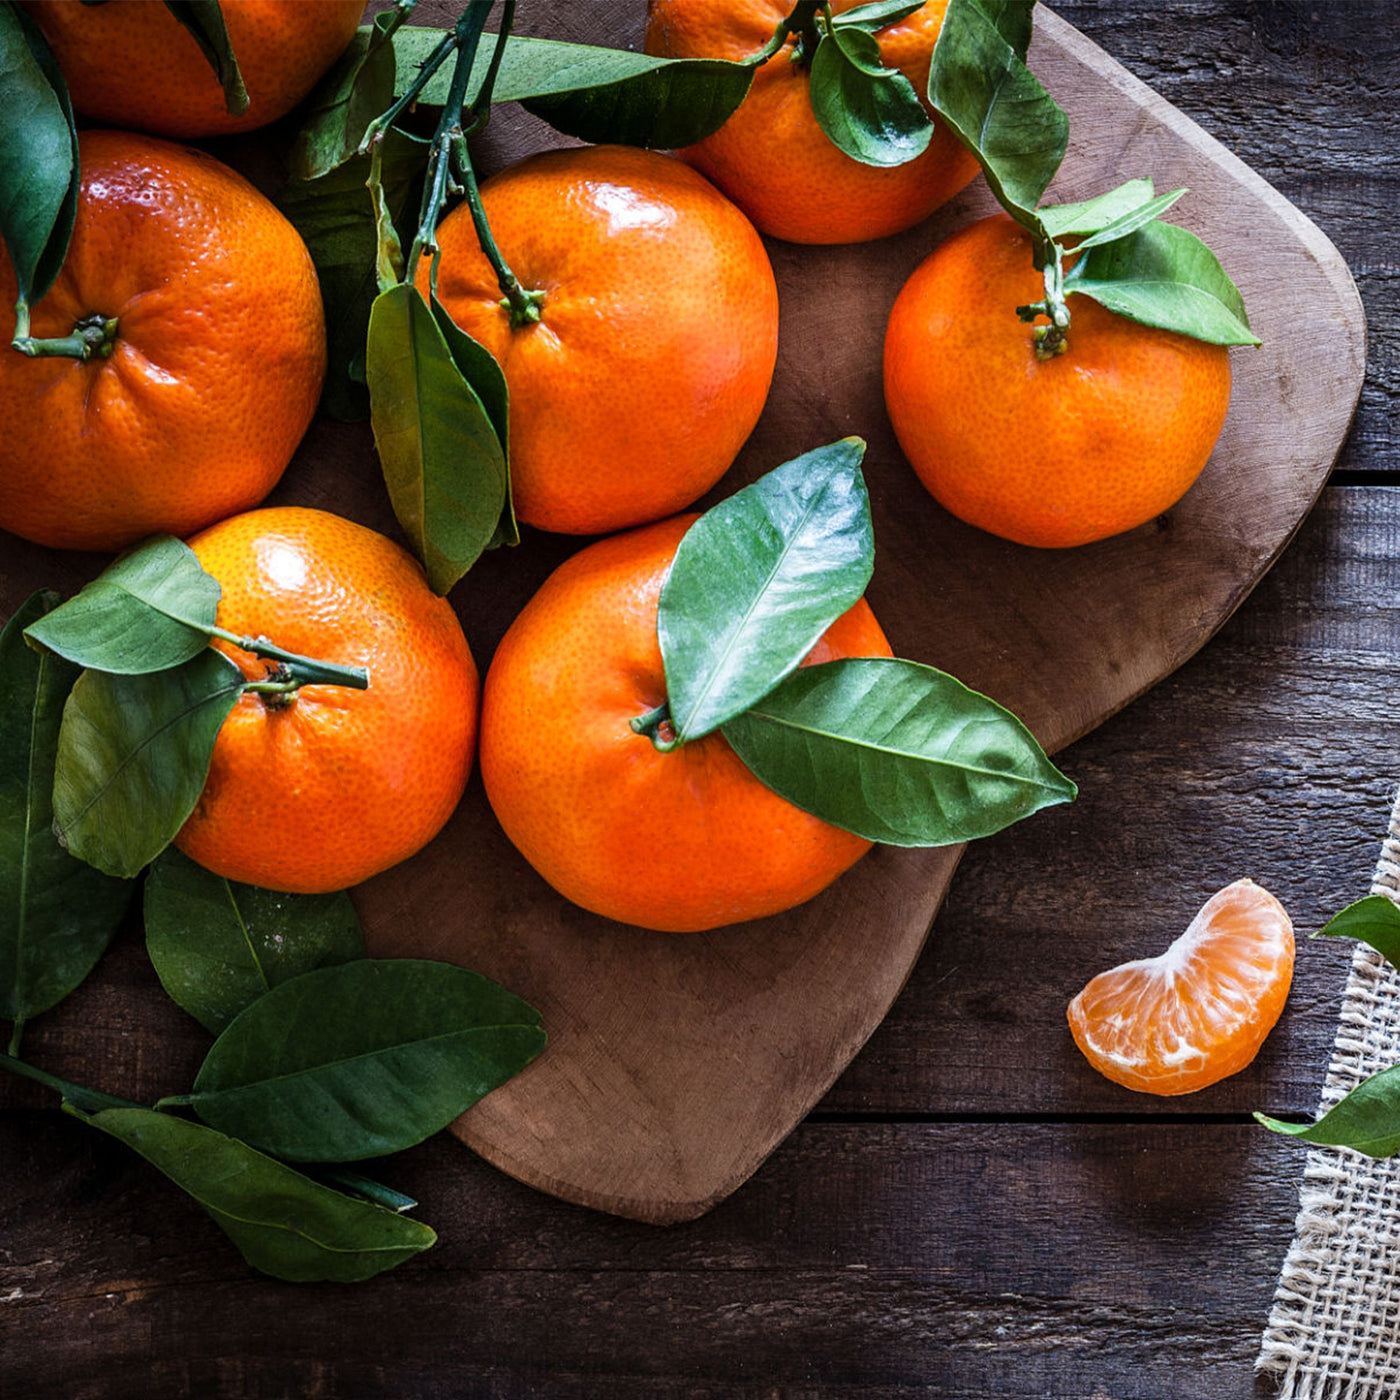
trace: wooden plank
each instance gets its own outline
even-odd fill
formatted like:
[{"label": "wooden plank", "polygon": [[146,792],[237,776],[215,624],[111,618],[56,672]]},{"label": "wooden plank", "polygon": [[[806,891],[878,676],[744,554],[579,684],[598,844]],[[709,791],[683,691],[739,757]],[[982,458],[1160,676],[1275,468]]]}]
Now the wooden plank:
[{"label": "wooden plank", "polygon": [[[1314,1110],[1328,1058],[1352,944],[1306,940],[1330,915],[1367,890],[1397,783],[1391,681],[1400,623],[1400,492],[1393,488],[1329,489],[1279,564],[1215,639],[1178,673],[1059,757],[1082,791],[1074,806],[1050,812],[969,849],[909,984],[869,1046],[821,1104],[827,1112],[1098,1111],[1120,1114]],[[1070,1039],[1064,1018],[1067,1001],[1091,975],[1126,959],[1161,951],[1211,892],[1246,873],[1275,892],[1289,910],[1300,936],[1295,985],[1281,1022],[1251,1069],[1199,1094],[1164,1100],[1134,1095],[1090,1071]]]},{"label": "wooden plank", "polygon": [[32,1400],[296,1395],[454,1397],[807,1397],[889,1400],[899,1397],[1162,1397],[1208,1400],[1244,1395],[1266,1300],[1290,1234],[1300,1150],[1251,1127],[1215,1125],[806,1125],[740,1192],[705,1219],[659,1231],[546,1199],[495,1172],[445,1136],[398,1159],[386,1177],[423,1198],[421,1214],[442,1232],[439,1245],[384,1283],[353,1288],[278,1285],[251,1275],[211,1224],[146,1167],[68,1119],[10,1111],[0,1134],[0,1169],[9,1185],[0,1213],[6,1252],[0,1259],[0,1392]]}]

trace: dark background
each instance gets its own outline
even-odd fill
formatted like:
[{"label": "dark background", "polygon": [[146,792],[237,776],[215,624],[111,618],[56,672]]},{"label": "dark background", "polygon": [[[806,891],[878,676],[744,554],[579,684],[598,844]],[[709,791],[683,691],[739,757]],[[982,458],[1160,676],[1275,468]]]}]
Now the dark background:
[{"label": "dark background", "polygon": [[[361,1287],[291,1287],[254,1275],[201,1212],[127,1151],[53,1112],[46,1093],[20,1081],[0,1082],[0,1393],[8,1397],[616,1397],[620,1400],[903,1400],[907,1397],[1226,1400],[1270,1393],[1251,1371],[1296,1209],[1304,1151],[1255,1127],[1249,1110],[1310,1114],[1328,1058],[1350,946],[1301,941],[1297,979],[1284,1020],[1248,1072],[1187,1100],[1144,1100],[1098,1078],[1078,1056],[1064,1023],[1065,1002],[1096,970],[1165,945],[1213,889],[1246,874],[1276,892],[1305,936],[1366,889],[1397,781],[1395,683],[1400,387],[1400,164],[1395,139],[1400,80],[1400,13],[1387,1],[1116,0],[1058,5],[1059,12],[1262,174],[1331,236],[1357,279],[1370,326],[1369,370],[1353,430],[1321,500],[1274,570],[1197,658],[1058,759],[1083,789],[1079,801],[969,851],[913,977],[882,1028],[814,1113],[740,1191],[698,1222],[656,1230],[543,1197],[496,1172],[444,1135],[395,1160],[389,1179],[420,1198],[441,1243],[402,1270]],[[169,1017],[135,936],[127,936],[62,1014],[37,1020],[25,1040],[37,1060],[60,1072],[78,1045],[106,1044],[115,1063],[152,1053],[146,1026]]]}]

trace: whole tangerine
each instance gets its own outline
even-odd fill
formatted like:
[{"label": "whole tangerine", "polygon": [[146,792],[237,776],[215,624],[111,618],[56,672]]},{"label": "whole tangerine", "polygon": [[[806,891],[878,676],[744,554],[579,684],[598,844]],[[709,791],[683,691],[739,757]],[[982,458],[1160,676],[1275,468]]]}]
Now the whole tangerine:
[{"label": "whole tangerine", "polygon": [[[553,572],[510,627],[491,662],[483,692],[481,767],[488,798],[508,837],[548,883],[572,902],[608,918],[660,931],[699,931],[780,912],[814,897],[860,858],[872,843],[799,810],[754,778],[718,731],[662,753],[629,722],[662,703],[667,689],[657,634],[658,598],[674,552],[692,517],[679,517],[594,543]],[[828,629],[803,664],[859,655],[889,656],[891,648],[863,598]]]},{"label": "whole tangerine", "polygon": [[[528,524],[556,532],[587,534],[616,530],[664,517],[693,502],[723,475],[753,428],[763,407],[776,363],[778,314],[776,282],[762,242],[746,217],[712,185],[676,159],[644,150],[607,146],[551,151],[530,158],[484,181],[480,194],[496,244],[521,285],[539,298],[536,320],[513,318],[464,204],[440,225],[439,297],[457,324],[492,352],[503,368],[510,396],[510,462],[516,514]],[[427,295],[430,263],[425,257],[417,272],[417,285]]]},{"label": "whole tangerine", "polygon": [[[431,591],[419,563],[384,535],[325,511],[290,507],[252,511],[221,522],[188,541],[200,563],[223,587],[216,622],[241,637],[265,637],[287,652],[368,670],[368,688],[303,684],[288,702],[244,692],[219,730],[203,794],[174,842],[190,858],[233,881],[295,893],[342,890],[408,858],[435,836],[460,801],[473,764],[479,703],[478,672],[454,610]],[[275,670],[274,664],[221,640],[216,642],[250,680],[263,681]]]},{"label": "whole tangerine", "polygon": [[33,337],[72,343],[66,353],[31,358],[14,349],[16,283],[9,257],[0,256],[0,400],[9,408],[0,457],[0,527],[51,547],[112,551],[160,530],[181,536],[258,503],[280,478],[315,412],[327,360],[324,324],[317,274],[302,239],[278,210],[246,180],[207,154],[151,137],[96,129],[80,135],[81,190],[69,253],[51,289],[32,310]]},{"label": "whole tangerine", "polygon": [[26,6],[48,40],[79,112],[112,124],[172,137],[191,138],[251,130],[281,118],[300,102],[352,40],[364,9],[364,0],[223,0],[219,9],[250,100],[245,113],[228,113],[220,80],[195,39],[163,3],[74,4],[71,0],[27,0]]},{"label": "whole tangerine", "polygon": [[[766,235],[804,244],[840,244],[883,238],[921,222],[969,183],[978,173],[977,161],[937,117],[931,142],[920,155],[902,165],[882,167],[861,163],[835,147],[819,125],[812,109],[809,67],[798,60],[797,40],[790,36],[781,49],[758,68],[746,99],[717,132],[680,152],[681,157],[708,176],[736,202]],[[791,9],[790,0],[649,0],[646,51],[664,57],[707,57],[743,61],[762,49]],[[875,32],[883,64],[905,74],[932,117],[926,94],[932,55],[948,0],[930,0],[915,11]],[[833,14],[849,10],[863,0],[834,0]]]},{"label": "whole tangerine", "polygon": [[1044,297],[1043,276],[1033,267],[1030,236],[1006,215],[993,215],[958,232],[935,249],[906,282],[891,311],[884,346],[884,391],[889,415],[902,449],[925,487],[952,515],[1022,545],[1072,547],[1136,528],[1171,507],[1196,480],[1215,446],[1229,406],[1231,372],[1227,348],[1130,321],[1080,294],[1069,297],[1072,320],[1062,352],[1043,359],[1037,351],[1037,328],[1017,317],[1016,308]]}]

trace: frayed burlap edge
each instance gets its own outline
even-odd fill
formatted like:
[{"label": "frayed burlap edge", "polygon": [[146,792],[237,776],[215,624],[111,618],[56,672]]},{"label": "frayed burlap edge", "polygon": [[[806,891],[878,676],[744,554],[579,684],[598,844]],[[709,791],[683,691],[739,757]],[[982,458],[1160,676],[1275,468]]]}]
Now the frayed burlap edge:
[{"label": "frayed burlap edge", "polygon": [[[1394,1400],[1400,1393],[1400,1158],[1376,1160],[1345,1149],[1315,1148],[1307,1152],[1294,1239],[1283,1264],[1255,1370],[1277,1380],[1280,1400]],[[1365,1078],[1400,1061],[1400,975],[1369,947],[1358,943],[1345,991],[1342,1010],[1318,1112],[1320,1116]],[[1372,882],[1372,892],[1400,901],[1400,798],[1398,794]]]}]

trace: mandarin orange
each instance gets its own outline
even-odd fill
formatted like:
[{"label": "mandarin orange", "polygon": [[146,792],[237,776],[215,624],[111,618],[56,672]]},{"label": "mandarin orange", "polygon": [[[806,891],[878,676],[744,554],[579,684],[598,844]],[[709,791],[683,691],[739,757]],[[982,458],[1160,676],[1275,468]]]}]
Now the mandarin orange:
[{"label": "mandarin orange", "polygon": [[326,362],[324,321],[316,271],[296,230],[251,184],[209,155],[150,137],[115,131],[87,131],[79,137],[83,184],[67,261],[50,291],[32,310],[32,335],[43,338],[91,337],[90,359],[60,355],[29,358],[8,345],[15,332],[15,278],[8,257],[0,257],[0,399],[7,407],[6,432],[0,446],[0,527],[53,547],[110,550],[159,531],[182,535],[257,504],[280,478],[315,412]]},{"label": "mandarin orange", "polygon": [[[820,128],[812,109],[809,68],[796,60],[797,41],[790,36],[784,47],[758,69],[746,99],[718,132],[679,153],[738,203],[764,234],[805,244],[849,243],[884,237],[917,224],[969,183],[978,174],[978,163],[942,122],[936,119],[931,144],[921,155],[901,166],[877,167],[860,163],[837,148]],[[741,61],[761,50],[792,7],[788,0],[649,0],[646,51],[664,57],[710,57]],[[930,0],[920,8],[875,33],[884,65],[903,72],[925,104],[931,58],[948,0]],[[862,0],[834,0],[833,13],[852,9]]]},{"label": "mandarin orange", "polygon": [[[457,806],[473,765],[478,713],[478,673],[453,608],[430,590],[421,567],[401,547],[367,527],[322,511],[288,507],[249,512],[221,522],[189,541],[201,564],[223,586],[217,624],[243,637],[266,637],[283,649],[319,660],[368,668],[368,689],[304,684],[288,703],[270,703],[257,694],[242,694],[218,734],[204,791],[175,845],[202,865],[232,880],[287,892],[325,892],[346,888],[411,856],[434,836]],[[216,642],[250,679],[262,680],[276,667],[222,641]]]},{"label": "mandarin orange", "polygon": [[[588,147],[539,154],[486,180],[480,193],[496,243],[523,287],[544,294],[538,322],[514,325],[465,205],[453,211],[437,230],[442,253],[438,284],[441,301],[458,325],[487,347],[502,365],[509,390],[511,470],[516,513],[525,523],[564,533],[601,533],[655,520],[692,503],[723,475],[759,418],[776,364],[777,288],[763,244],[745,216],[701,176],[670,156],[622,147]],[[428,294],[427,258],[418,269],[418,286]]]},{"label": "mandarin orange", "polygon": [[1248,879],[1234,882],[1208,900],[1185,930],[1161,956],[1125,963],[1092,979],[1070,1003],[1068,1017],[1074,1039],[1091,1064],[1107,1077],[1133,1090],[1173,1096],[1204,1088],[1248,1066],[1282,1012],[1291,983],[1295,952],[1292,925],[1279,901]]},{"label": "mandarin orange", "polygon": [[889,318],[884,349],[884,387],[889,415],[902,449],[925,487],[952,514],[989,532],[1026,545],[1068,548],[1139,527],[1172,506],[1195,481],[1214,448],[1226,415],[1232,378],[1227,348],[1129,321],[1080,294],[1068,298],[1073,320],[1063,352],[1042,360],[1036,353],[1035,327],[1018,319],[1016,308],[1044,297],[1043,277],[1034,269],[1029,235],[1006,215],[996,215],[961,230],[938,247],[905,282]]},{"label": "mandarin orange", "polygon": [[[665,700],[666,684],[657,635],[658,598],[670,562],[691,518],[679,517],[595,543],[574,556],[551,575],[508,630],[489,668],[483,694],[481,765],[488,798],[507,835],[545,880],[568,899],[608,918],[661,931],[697,931],[780,912],[815,896],[868,851],[870,843],[801,811],[757,781],[718,731],[663,753],[629,723]],[[804,664],[854,655],[890,655],[889,644],[864,599],[831,625]]]},{"label": "mandarin orange", "polygon": [[254,129],[287,115],[350,43],[364,9],[364,0],[221,0],[220,11],[250,100],[246,112],[235,116],[227,111],[220,81],[195,40],[163,4],[151,0],[125,0],[121,3],[84,4],[66,0],[27,0],[26,6],[47,38],[66,80],[76,110],[114,125],[175,137],[199,137]]}]

